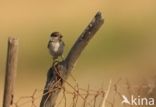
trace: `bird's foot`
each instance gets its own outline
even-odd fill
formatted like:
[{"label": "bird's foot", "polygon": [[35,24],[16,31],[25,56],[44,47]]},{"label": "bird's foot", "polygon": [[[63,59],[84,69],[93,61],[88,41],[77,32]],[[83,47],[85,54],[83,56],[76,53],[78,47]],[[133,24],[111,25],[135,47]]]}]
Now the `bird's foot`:
[{"label": "bird's foot", "polygon": [[56,60],[53,60],[52,66],[53,66],[57,65],[60,61],[58,59],[54,59]]},{"label": "bird's foot", "polygon": [[61,60],[64,61],[64,57],[65,56],[61,55]]}]

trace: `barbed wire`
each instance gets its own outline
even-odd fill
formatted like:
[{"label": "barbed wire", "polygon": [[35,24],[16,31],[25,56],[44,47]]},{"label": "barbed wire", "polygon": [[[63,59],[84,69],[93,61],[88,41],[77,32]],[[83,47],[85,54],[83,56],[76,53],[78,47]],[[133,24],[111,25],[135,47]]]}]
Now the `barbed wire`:
[{"label": "barbed wire", "polygon": [[[62,94],[61,98],[56,105],[56,107],[60,107],[58,106],[61,105],[63,100],[64,100],[64,107],[67,107],[67,94],[68,96],[70,95],[72,99],[71,101],[71,105],[69,106],[73,107],[77,107],[76,106],[78,102],[78,99],[82,99],[83,101],[82,107],[84,107],[91,106],[96,107],[96,103],[97,97],[101,96],[101,100],[103,99],[105,91],[103,90],[91,90],[89,84],[87,89],[79,88],[79,86],[75,87],[70,84],[70,87],[72,87],[72,90],[67,90],[65,86],[61,87],[57,87],[59,88],[63,89],[62,90],[60,94]],[[33,93],[31,94],[33,95],[28,96],[24,96],[20,97],[16,102],[15,100],[13,107],[21,107],[28,104],[32,105],[29,107],[37,107],[36,100],[40,98],[44,95],[48,94],[54,91],[55,90],[48,91],[47,93],[41,94],[43,93],[43,89],[39,90],[35,89]],[[69,86],[69,83],[65,84]]]},{"label": "barbed wire", "polygon": [[[117,99],[123,101],[122,96],[123,93],[121,89],[124,88],[127,92],[127,94],[131,95],[133,92],[133,94],[136,93],[137,94],[143,92],[145,89],[150,88],[148,84],[143,83],[139,85],[131,85],[128,80],[124,80],[125,84],[121,84],[119,83],[123,80],[121,78],[117,80],[118,81],[112,84],[114,85],[111,85],[111,80],[110,82],[107,90],[105,90],[102,88],[95,90],[96,89],[91,89],[91,87],[89,84],[85,90],[85,88],[81,88],[75,78],[72,75],[72,80],[75,81],[73,86],[70,82],[66,81],[68,80],[62,80],[64,81],[64,85],[62,86],[57,84],[61,81],[62,78],[57,80],[54,84],[53,82],[53,87],[56,87],[51,89],[53,89],[54,90],[49,90],[48,92],[43,94],[43,91],[49,89],[39,89],[41,90],[35,89],[30,96],[23,96],[19,98],[18,99],[18,100],[13,103],[13,107],[22,107],[28,105],[30,105],[30,107],[37,107],[40,105],[35,101],[41,98],[43,96],[49,94],[49,96],[47,99],[51,96],[50,95],[49,93],[51,93],[59,88],[61,91],[59,95],[60,95],[55,106],[56,107],[78,107],[105,107],[106,103],[111,107],[115,107],[116,100],[116,96],[119,98]],[[113,92],[113,96],[111,101],[108,97],[108,96],[111,89],[111,95]],[[124,105],[122,106],[124,107]]]}]

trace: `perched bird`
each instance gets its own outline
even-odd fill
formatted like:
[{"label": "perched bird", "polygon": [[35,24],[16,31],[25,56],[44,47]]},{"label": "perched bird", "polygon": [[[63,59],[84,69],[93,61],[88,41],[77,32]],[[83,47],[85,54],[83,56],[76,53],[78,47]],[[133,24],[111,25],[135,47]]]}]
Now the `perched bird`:
[{"label": "perched bird", "polygon": [[58,32],[54,32],[50,35],[50,39],[48,43],[48,47],[49,51],[52,56],[54,61],[58,59],[58,58],[60,55],[62,59],[63,59],[62,55],[64,51],[64,47],[65,45],[62,39],[63,36]]}]

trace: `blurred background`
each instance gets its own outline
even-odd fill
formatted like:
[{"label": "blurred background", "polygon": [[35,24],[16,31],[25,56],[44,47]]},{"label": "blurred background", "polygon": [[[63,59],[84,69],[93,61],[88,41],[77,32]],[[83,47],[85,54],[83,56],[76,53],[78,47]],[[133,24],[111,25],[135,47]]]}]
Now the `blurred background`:
[{"label": "blurred background", "polygon": [[73,43],[91,20],[97,11],[101,11],[105,20],[105,23],[83,52],[73,70],[73,74],[81,87],[87,88],[88,83],[94,89],[98,89],[103,84],[106,88],[110,79],[114,80],[120,78],[127,78],[135,83],[139,79],[145,78],[150,81],[153,81],[152,78],[156,73],[156,10],[156,0],[120,0],[116,1],[110,0],[79,0],[75,1],[71,0],[32,0],[22,1],[18,0],[10,1],[5,1],[1,0],[0,3],[0,105],[2,105],[2,100],[4,84],[5,69],[7,46],[7,40],[9,36],[13,36],[19,39],[19,46],[18,69],[16,83],[16,98],[22,96],[31,95],[34,89],[43,89],[46,78],[46,74],[52,63],[52,59],[48,52],[47,47],[49,36],[53,31],[60,31],[64,36],[64,40],[66,45],[64,55],[65,56],[67,55]]}]

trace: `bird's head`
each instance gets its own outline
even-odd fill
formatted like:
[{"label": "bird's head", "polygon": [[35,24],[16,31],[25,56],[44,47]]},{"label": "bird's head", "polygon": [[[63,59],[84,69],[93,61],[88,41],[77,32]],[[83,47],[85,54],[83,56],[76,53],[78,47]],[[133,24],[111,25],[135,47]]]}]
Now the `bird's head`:
[{"label": "bird's head", "polygon": [[61,40],[63,36],[58,32],[53,32],[50,36],[50,40],[53,41],[60,41]]}]

